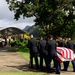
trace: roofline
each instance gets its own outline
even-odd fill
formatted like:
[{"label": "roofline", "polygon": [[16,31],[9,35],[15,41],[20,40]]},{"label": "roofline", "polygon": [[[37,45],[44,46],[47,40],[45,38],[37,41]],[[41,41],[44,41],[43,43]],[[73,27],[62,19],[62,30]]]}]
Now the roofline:
[{"label": "roofline", "polygon": [[1,31],[5,30],[6,29],[12,28],[17,29],[25,33],[26,32],[16,27],[6,27],[8,28],[4,28],[0,30]]}]

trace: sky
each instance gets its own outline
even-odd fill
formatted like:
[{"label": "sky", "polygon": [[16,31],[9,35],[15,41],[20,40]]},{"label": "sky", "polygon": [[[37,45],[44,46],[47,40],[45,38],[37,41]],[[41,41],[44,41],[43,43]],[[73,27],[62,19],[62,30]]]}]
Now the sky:
[{"label": "sky", "polygon": [[0,0],[0,27],[4,28],[11,27],[16,27],[22,29],[24,29],[27,25],[31,26],[34,25],[34,20],[33,22],[34,18],[35,17],[27,18],[23,19],[22,16],[17,22],[15,18],[14,20],[14,12],[10,11],[8,7],[8,5],[6,1],[7,0]]}]

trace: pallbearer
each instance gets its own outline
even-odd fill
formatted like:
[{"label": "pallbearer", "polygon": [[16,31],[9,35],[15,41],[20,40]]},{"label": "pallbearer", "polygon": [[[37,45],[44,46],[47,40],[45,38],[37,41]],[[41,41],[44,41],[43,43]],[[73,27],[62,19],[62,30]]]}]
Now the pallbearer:
[{"label": "pallbearer", "polygon": [[60,74],[60,70],[59,63],[56,58],[57,58],[56,46],[56,42],[57,41],[53,40],[53,36],[52,35],[48,35],[47,38],[48,40],[46,45],[46,49],[48,53],[47,64],[47,71],[51,73],[52,72],[51,69],[51,63],[50,65],[52,58],[54,60],[56,69],[56,74]]}]

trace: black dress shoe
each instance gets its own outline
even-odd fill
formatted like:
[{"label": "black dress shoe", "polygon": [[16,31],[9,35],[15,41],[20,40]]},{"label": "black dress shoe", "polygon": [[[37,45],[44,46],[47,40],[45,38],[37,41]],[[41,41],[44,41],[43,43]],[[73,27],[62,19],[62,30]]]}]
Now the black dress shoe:
[{"label": "black dress shoe", "polygon": [[47,71],[47,73],[52,73],[52,71]]},{"label": "black dress shoe", "polygon": [[60,72],[56,72],[56,74],[60,74]]},{"label": "black dress shoe", "polygon": [[72,71],[75,72],[75,70]]},{"label": "black dress shoe", "polygon": [[29,66],[29,68],[33,68],[33,66]]},{"label": "black dress shoe", "polygon": [[68,71],[65,69],[61,70],[64,71]]},{"label": "black dress shoe", "polygon": [[51,73],[53,72],[47,71],[47,73]]}]

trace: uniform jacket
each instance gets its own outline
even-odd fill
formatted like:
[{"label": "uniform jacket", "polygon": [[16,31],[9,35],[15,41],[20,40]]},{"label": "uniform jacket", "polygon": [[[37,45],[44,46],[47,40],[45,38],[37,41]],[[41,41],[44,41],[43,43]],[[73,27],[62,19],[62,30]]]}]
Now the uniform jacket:
[{"label": "uniform jacket", "polygon": [[65,42],[63,40],[59,40],[61,41],[58,41],[58,46],[60,47],[64,47],[65,46]]},{"label": "uniform jacket", "polygon": [[44,54],[42,53],[46,54],[48,52],[45,50],[46,44],[46,40],[40,40],[38,44],[38,49],[40,54]]},{"label": "uniform jacket", "polygon": [[49,56],[56,56],[57,55],[56,50],[56,44],[55,40],[51,40],[49,41],[48,41],[46,45],[46,49],[47,51]]},{"label": "uniform jacket", "polygon": [[74,51],[74,44],[72,40],[69,40],[67,43],[67,48],[69,48]]},{"label": "uniform jacket", "polygon": [[28,42],[28,47],[30,50],[30,52],[31,54],[38,53],[37,45],[37,41],[33,38],[31,38]]}]

